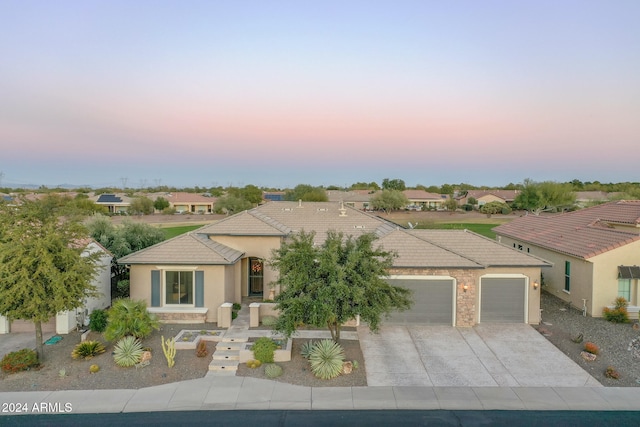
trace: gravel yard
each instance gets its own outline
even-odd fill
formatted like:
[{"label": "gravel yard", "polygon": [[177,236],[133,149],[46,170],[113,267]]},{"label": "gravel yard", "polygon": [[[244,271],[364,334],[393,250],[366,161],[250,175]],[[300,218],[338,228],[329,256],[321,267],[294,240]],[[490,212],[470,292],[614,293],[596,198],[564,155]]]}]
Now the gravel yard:
[{"label": "gravel yard", "polygon": [[[542,317],[542,322],[537,328],[539,332],[546,336],[548,340],[605,386],[610,387],[640,387],[640,357],[628,348],[634,339],[640,338],[640,330],[633,329],[632,324],[615,324],[600,318],[586,317],[582,316],[582,312],[574,308],[569,308],[565,302],[550,294],[543,292],[541,297]],[[595,361],[587,361],[582,358],[581,353],[586,342],[593,342],[599,347],[600,351]],[[616,380],[605,376],[605,371],[610,365],[620,373],[620,378]],[[572,341],[582,334],[583,340],[580,344]],[[638,318],[633,318],[631,322],[636,322]]]}]

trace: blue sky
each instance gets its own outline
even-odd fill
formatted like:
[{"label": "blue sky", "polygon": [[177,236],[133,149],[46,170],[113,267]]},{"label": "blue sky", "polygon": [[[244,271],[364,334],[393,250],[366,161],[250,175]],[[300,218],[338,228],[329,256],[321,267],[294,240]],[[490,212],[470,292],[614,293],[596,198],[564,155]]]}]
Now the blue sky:
[{"label": "blue sky", "polygon": [[125,178],[130,187],[160,183],[174,186],[248,184],[283,187],[299,184],[340,185],[398,177],[410,185],[466,182],[477,185],[503,185],[524,180],[638,181],[637,165],[623,159],[633,158],[640,141],[640,1],[297,1],[293,2],[141,1],[5,1],[0,4],[0,134],[2,183],[58,185],[64,183],[99,186],[121,185]]}]

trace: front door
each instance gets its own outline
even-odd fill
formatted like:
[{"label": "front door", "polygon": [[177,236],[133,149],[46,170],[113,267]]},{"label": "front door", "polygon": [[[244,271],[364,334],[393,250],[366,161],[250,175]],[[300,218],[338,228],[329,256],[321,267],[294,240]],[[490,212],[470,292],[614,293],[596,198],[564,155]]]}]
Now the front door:
[{"label": "front door", "polygon": [[263,286],[264,264],[262,259],[256,258],[249,258],[249,262],[248,265],[249,269],[248,273],[249,289],[249,296],[263,296]]}]

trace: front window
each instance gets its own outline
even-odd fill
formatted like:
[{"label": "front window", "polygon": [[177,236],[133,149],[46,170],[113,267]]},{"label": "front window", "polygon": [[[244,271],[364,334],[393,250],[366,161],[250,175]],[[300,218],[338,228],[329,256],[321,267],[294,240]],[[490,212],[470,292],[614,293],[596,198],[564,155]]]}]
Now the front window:
[{"label": "front window", "polygon": [[623,297],[628,302],[632,301],[631,300],[631,280],[629,279],[619,279],[618,282],[618,297]]},{"label": "front window", "polygon": [[566,261],[565,264],[565,284],[564,289],[566,292],[570,292],[570,275],[571,265],[569,261]]},{"label": "front window", "polygon": [[166,271],[165,280],[165,304],[172,305],[194,305],[194,271]]}]

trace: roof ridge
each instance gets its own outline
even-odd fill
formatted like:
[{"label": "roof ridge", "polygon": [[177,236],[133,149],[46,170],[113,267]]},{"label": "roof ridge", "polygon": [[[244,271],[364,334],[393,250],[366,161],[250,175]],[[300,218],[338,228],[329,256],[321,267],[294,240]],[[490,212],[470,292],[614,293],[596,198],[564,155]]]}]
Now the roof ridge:
[{"label": "roof ridge", "polygon": [[409,235],[419,239],[435,246],[448,252],[456,255],[460,257],[468,260],[480,266],[486,267],[488,266],[481,262],[466,255],[461,254],[453,250],[443,246],[430,240],[412,233],[405,229],[402,229],[402,231]]},{"label": "roof ridge", "polygon": [[[191,236],[200,244],[215,252],[226,260],[230,262],[237,258],[230,258],[225,254],[228,250],[233,251],[244,254],[243,252],[230,247],[219,242],[214,240],[210,239],[207,234],[203,233],[198,233],[194,232],[192,233],[187,233]],[[220,248],[224,248],[225,250],[221,252]]]},{"label": "roof ridge", "polygon": [[250,215],[259,220],[283,233],[288,234],[292,232],[291,228],[274,219],[263,213],[258,211],[258,207],[246,212]]}]

